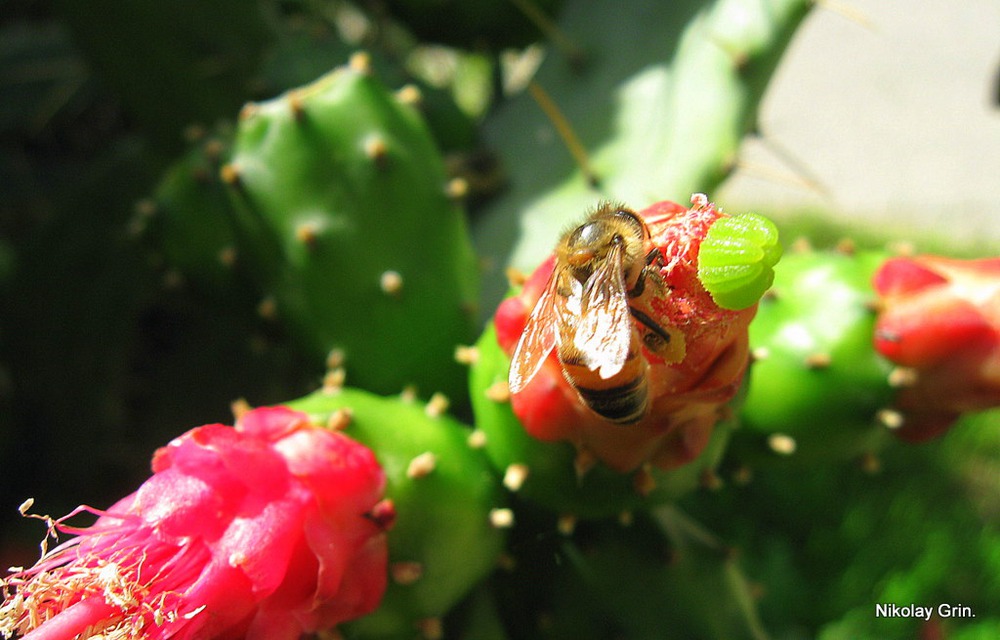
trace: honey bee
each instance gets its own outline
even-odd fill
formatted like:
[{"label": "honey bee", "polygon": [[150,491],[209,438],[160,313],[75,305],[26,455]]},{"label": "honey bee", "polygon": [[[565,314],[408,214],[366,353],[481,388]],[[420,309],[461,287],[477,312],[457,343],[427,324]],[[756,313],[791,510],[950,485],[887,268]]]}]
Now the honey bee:
[{"label": "honey bee", "polygon": [[654,320],[647,302],[653,297],[664,297],[667,286],[661,274],[662,254],[652,243],[649,229],[641,217],[633,211],[619,204],[603,203],[582,224],[564,235],[556,247],[554,268],[546,287],[532,310],[513,355],[508,380],[511,393],[518,393],[536,376],[549,354],[555,349],[565,377],[584,403],[596,414],[613,423],[630,424],[641,420],[649,409],[647,372],[648,363],[642,352],[642,346],[657,354],[670,356],[671,343],[683,338],[665,329]]}]

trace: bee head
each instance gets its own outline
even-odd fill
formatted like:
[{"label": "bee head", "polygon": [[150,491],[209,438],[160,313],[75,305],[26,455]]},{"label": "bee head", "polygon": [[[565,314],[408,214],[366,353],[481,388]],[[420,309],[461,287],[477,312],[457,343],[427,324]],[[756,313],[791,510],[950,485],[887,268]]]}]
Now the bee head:
[{"label": "bee head", "polygon": [[595,262],[604,258],[614,247],[624,245],[627,254],[636,243],[641,248],[646,232],[644,224],[635,213],[624,207],[606,204],[600,208],[584,223],[572,231],[566,238],[565,242],[567,263],[582,276],[591,271]]}]

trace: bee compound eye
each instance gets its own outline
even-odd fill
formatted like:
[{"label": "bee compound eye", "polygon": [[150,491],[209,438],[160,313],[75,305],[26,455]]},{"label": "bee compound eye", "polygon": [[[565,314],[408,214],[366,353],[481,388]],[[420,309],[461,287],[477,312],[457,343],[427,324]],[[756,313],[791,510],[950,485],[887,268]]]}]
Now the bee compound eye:
[{"label": "bee compound eye", "polygon": [[588,247],[594,244],[599,237],[600,231],[596,222],[588,222],[576,228],[567,241],[568,246],[574,249],[582,247]]}]

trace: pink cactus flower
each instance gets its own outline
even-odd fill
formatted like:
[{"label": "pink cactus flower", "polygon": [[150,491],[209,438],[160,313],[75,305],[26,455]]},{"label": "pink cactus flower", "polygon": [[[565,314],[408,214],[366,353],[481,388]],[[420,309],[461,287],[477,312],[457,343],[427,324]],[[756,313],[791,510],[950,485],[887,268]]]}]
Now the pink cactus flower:
[{"label": "pink cactus flower", "polygon": [[939,435],[948,429],[960,414],[1000,406],[1000,258],[961,260],[930,256],[887,260],[874,275],[873,286],[879,297],[879,311],[874,340],[876,349],[888,359],[911,373],[895,400],[905,419],[897,434],[907,441],[921,441]]},{"label": "pink cactus flower", "polygon": [[381,500],[386,479],[372,452],[344,435],[309,424],[306,415],[283,408],[262,408],[245,413],[233,427],[215,424],[194,428],[157,451],[152,460],[153,475],[135,492],[103,512],[83,506],[78,509],[100,516],[92,526],[81,529],[50,519],[50,533],[78,534],[43,556],[35,566],[11,574],[3,581],[5,600],[0,610],[0,634],[35,640],[73,639],[81,637],[163,639],[292,639],[368,613],[377,607],[386,586],[387,551],[385,533],[395,515],[390,503]]},{"label": "pink cactus flower", "polygon": [[[649,229],[653,246],[662,254],[662,267],[659,271],[667,286],[665,295],[649,300],[648,312],[672,337],[668,354],[656,354],[643,347],[641,356],[647,364],[649,411],[640,421],[628,425],[614,424],[589,410],[565,377],[557,353],[553,351],[530,382],[511,398],[512,408],[528,433],[542,441],[565,440],[592,454],[612,468],[625,473],[647,463],[665,469],[675,468],[696,458],[708,443],[713,429],[740,385],[749,361],[748,325],[756,313],[757,305],[736,311],[719,308],[697,277],[698,251],[710,226],[724,214],[700,195],[690,208],[664,200],[638,213]],[[509,355],[513,353],[533,307],[545,288],[554,267],[554,258],[548,259],[529,277],[520,295],[509,298],[500,305],[494,319],[500,346]]]}]

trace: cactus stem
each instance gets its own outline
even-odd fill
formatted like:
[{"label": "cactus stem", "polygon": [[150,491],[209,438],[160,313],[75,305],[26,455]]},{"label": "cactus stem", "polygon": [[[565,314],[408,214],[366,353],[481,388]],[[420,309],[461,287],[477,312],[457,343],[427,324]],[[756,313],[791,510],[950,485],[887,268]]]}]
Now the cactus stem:
[{"label": "cactus stem", "polygon": [[333,395],[339,393],[344,387],[346,376],[346,370],[341,367],[329,370],[324,376],[322,386],[322,392],[328,395]]},{"label": "cactus stem", "polygon": [[460,364],[470,366],[476,363],[479,357],[479,352],[474,346],[464,345],[458,345],[455,350],[455,360]]},{"label": "cactus stem", "polygon": [[509,402],[511,395],[507,380],[499,380],[486,389],[485,394],[488,399],[494,402],[500,403]]},{"label": "cactus stem", "polygon": [[656,481],[652,473],[648,464],[644,464],[633,474],[633,488],[639,495],[644,497],[649,495],[656,487]]},{"label": "cactus stem", "polygon": [[397,271],[391,270],[385,270],[380,276],[379,285],[381,290],[386,294],[394,297],[399,295],[403,287],[403,278]]},{"label": "cactus stem", "polygon": [[415,108],[419,108],[423,101],[423,95],[420,89],[416,85],[408,84],[400,88],[395,94],[397,99],[401,103]]},{"label": "cactus stem", "polygon": [[267,296],[259,302],[256,309],[258,316],[267,321],[274,321],[277,317],[277,304],[275,300],[272,296]]},{"label": "cactus stem", "polygon": [[412,459],[408,465],[406,473],[407,478],[412,479],[418,479],[426,477],[434,471],[437,463],[437,458],[433,452],[428,451],[418,455]]},{"label": "cactus stem", "polygon": [[890,372],[888,378],[888,384],[894,388],[901,388],[913,386],[918,382],[919,374],[916,369],[908,367],[895,367]]},{"label": "cactus stem", "polygon": [[503,485],[512,492],[516,492],[520,490],[529,475],[529,468],[526,464],[520,463],[514,463],[507,466],[503,480]]},{"label": "cactus stem", "polygon": [[473,449],[481,449],[485,447],[487,443],[487,437],[485,432],[479,429],[475,429],[468,434],[467,441],[467,445]]},{"label": "cactus stem", "polygon": [[432,395],[425,408],[426,415],[432,418],[437,418],[445,414],[450,404],[449,399],[444,394],[437,392]]},{"label": "cactus stem", "polygon": [[401,585],[406,586],[414,584],[423,576],[424,568],[423,563],[412,561],[398,561],[391,564],[389,568],[390,574],[394,582]]},{"label": "cactus stem", "polygon": [[514,511],[508,508],[493,508],[489,514],[489,522],[494,528],[501,529],[507,529],[513,527],[515,522]]},{"label": "cactus stem", "polygon": [[238,421],[247,413],[252,410],[252,407],[245,398],[238,398],[230,403],[230,410],[235,420]]},{"label": "cactus stem", "polygon": [[332,412],[326,424],[327,428],[334,431],[342,431],[348,428],[353,419],[353,413],[351,409],[344,407]]},{"label": "cactus stem", "polygon": [[828,353],[818,352],[807,355],[804,361],[804,365],[811,370],[820,370],[828,368],[831,363],[831,357]]},{"label": "cactus stem", "polygon": [[896,410],[887,408],[883,408],[876,413],[876,419],[878,423],[890,430],[896,430],[902,427],[905,421],[903,414]]},{"label": "cactus stem", "polygon": [[441,619],[436,617],[422,619],[415,624],[424,640],[441,640],[444,636],[443,625]]},{"label": "cactus stem", "polygon": [[373,161],[376,168],[381,171],[387,170],[389,157],[387,144],[385,140],[381,135],[374,134],[369,136],[364,140],[363,147],[366,157]]},{"label": "cactus stem", "polygon": [[557,529],[560,534],[564,536],[571,536],[574,532],[578,521],[577,517],[571,514],[562,514],[557,521]]},{"label": "cactus stem", "polygon": [[351,55],[348,62],[348,67],[352,70],[360,74],[369,75],[372,73],[372,66],[371,57],[369,53],[365,51],[358,51]]},{"label": "cactus stem", "polygon": [[774,452],[781,455],[789,456],[795,453],[797,446],[795,439],[786,434],[776,433],[769,436],[768,441],[769,448]]}]

